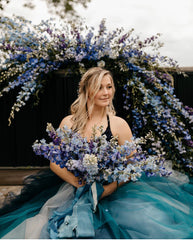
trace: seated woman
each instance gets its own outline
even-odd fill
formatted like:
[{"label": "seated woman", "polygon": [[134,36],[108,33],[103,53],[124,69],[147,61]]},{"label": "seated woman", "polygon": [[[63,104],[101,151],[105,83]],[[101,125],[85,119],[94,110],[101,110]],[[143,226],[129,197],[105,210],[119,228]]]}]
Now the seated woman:
[{"label": "seated woman", "polygon": [[[96,211],[91,213],[88,205],[88,201],[81,202],[75,207],[76,197],[80,189],[84,189],[84,183],[80,184],[75,176],[65,168],[61,168],[54,163],[50,163],[50,169],[63,180],[58,191],[49,198],[38,213],[34,206],[40,205],[40,196],[44,191],[33,198],[30,206],[28,201],[17,210],[4,214],[0,218],[0,226],[5,226],[0,232],[3,238],[101,238],[103,239],[108,238],[142,239],[151,238],[193,238],[193,187],[191,183],[183,183],[171,177],[153,177],[149,178],[144,176],[137,182],[117,183],[116,181],[109,184],[105,185],[100,189],[99,200]],[[95,67],[88,70],[82,77],[79,87],[79,95],[75,102],[71,105],[71,114],[63,119],[60,125],[61,129],[65,125],[90,140],[93,126],[101,126],[105,129],[104,133],[109,141],[112,136],[118,136],[118,144],[122,145],[126,140],[131,141],[132,135],[130,128],[125,120],[116,116],[112,102],[115,91],[113,80],[110,72],[99,67]],[[24,214],[23,208],[28,209],[29,213]],[[15,221],[21,216],[22,222]],[[97,135],[102,134],[98,130]]]}]

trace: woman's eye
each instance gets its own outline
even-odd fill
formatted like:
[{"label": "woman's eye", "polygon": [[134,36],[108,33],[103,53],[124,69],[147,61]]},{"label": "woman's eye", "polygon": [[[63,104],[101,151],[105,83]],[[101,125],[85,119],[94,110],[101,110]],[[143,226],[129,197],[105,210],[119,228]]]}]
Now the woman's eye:
[{"label": "woman's eye", "polygon": [[102,86],[98,89],[100,90],[104,89],[102,88],[110,89],[113,87],[111,86],[104,87]]}]

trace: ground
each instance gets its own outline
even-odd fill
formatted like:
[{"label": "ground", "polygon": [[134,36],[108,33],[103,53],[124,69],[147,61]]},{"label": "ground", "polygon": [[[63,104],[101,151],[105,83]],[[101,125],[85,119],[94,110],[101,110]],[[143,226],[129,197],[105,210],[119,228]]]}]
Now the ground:
[{"label": "ground", "polygon": [[13,194],[17,195],[18,194],[20,193],[22,186],[23,185],[20,185],[16,186],[0,186],[0,205],[1,207],[3,203],[5,198],[5,197],[9,196],[8,197],[12,195]]},{"label": "ground", "polygon": [[11,197],[14,193],[15,195],[19,194],[23,186],[24,179],[30,175],[32,174],[36,174],[39,170],[43,170],[48,168],[46,167],[4,167],[0,167],[0,207],[1,207],[4,201],[5,197]]}]

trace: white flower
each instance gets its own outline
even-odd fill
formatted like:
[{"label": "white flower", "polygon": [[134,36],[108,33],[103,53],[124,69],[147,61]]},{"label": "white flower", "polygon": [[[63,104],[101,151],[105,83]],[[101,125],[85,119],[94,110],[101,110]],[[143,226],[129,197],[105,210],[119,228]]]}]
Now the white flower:
[{"label": "white flower", "polygon": [[85,155],[83,159],[83,165],[86,169],[90,175],[94,175],[98,173],[98,162],[97,157],[93,154],[85,154]]},{"label": "white flower", "polygon": [[101,61],[97,62],[97,66],[102,68],[105,67],[105,63],[102,59]]}]

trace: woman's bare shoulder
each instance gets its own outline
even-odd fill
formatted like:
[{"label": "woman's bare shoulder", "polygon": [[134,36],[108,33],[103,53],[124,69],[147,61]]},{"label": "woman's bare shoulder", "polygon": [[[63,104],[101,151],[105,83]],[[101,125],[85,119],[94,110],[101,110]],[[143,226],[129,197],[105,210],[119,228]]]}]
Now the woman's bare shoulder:
[{"label": "woman's bare shoulder", "polygon": [[117,116],[112,115],[111,117],[110,115],[110,122],[116,127],[122,127],[120,126],[125,127],[129,127],[128,123],[122,118]]},{"label": "woman's bare shoulder", "polygon": [[128,124],[123,118],[116,116],[110,116],[110,123],[111,129],[113,136],[118,136],[119,140],[119,144],[125,144],[123,143],[127,140],[130,141],[132,137],[132,133],[130,128]]},{"label": "woman's bare shoulder", "polygon": [[73,123],[72,119],[72,115],[67,115],[69,116],[64,117],[62,121],[61,122],[59,127],[62,128],[65,126],[68,126],[66,127],[71,128]]}]

